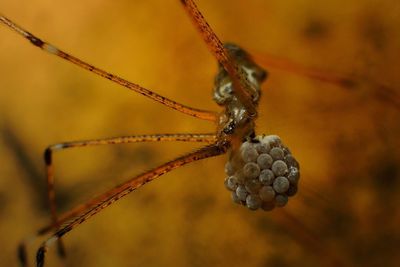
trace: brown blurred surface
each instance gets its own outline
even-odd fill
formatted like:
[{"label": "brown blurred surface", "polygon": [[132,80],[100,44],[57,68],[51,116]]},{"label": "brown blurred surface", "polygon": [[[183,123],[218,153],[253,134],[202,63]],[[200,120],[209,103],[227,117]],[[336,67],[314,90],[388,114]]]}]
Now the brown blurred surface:
[{"label": "brown blurred surface", "polygon": [[[320,266],[331,265],[356,266],[396,266],[400,260],[397,250],[400,245],[399,213],[400,159],[400,107],[393,105],[393,99],[371,82],[361,82],[351,90],[270,69],[270,77],[264,87],[257,133],[279,134],[301,163],[300,191],[283,210],[267,213],[250,211],[233,203],[223,185],[225,156],[195,163],[168,174],[126,197],[67,235],[65,239],[68,255],[65,266]],[[1,266],[17,266],[15,248],[21,239],[30,235],[50,220],[44,197],[43,148],[56,142],[123,135],[174,132],[214,132],[214,125],[187,117],[144,98],[39,50],[6,28],[0,26],[0,220]],[[48,0],[13,1],[1,0],[1,12],[35,34],[78,57],[173,99],[195,107],[218,110],[210,96],[216,64],[177,1],[69,1],[63,4]],[[384,84],[400,95],[400,4],[397,0],[297,1],[222,1],[200,0],[198,5],[208,21],[222,40],[235,42],[253,52],[276,55],[307,66],[362,77]],[[198,144],[138,144],[70,150],[55,155],[57,189],[59,205],[63,211],[132,176],[193,149]],[[48,254],[48,266],[61,266],[53,247]],[[29,247],[30,261],[39,243],[40,239]]]}]

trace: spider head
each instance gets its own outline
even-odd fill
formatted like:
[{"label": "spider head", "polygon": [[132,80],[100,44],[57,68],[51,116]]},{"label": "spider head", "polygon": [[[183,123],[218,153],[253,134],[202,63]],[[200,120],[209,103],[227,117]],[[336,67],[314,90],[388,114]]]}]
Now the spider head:
[{"label": "spider head", "polygon": [[[257,104],[259,100],[261,91],[261,84],[267,77],[267,72],[255,63],[252,59],[248,53],[238,46],[231,43],[227,43],[223,45],[225,49],[229,54],[229,55],[235,62],[239,68],[239,71],[242,71],[244,75],[247,79],[249,86],[247,89],[252,97],[252,101]],[[237,99],[234,93],[231,79],[225,69],[221,66],[219,66],[219,71],[216,77],[214,82],[214,86],[213,99],[220,105],[226,105]]]}]

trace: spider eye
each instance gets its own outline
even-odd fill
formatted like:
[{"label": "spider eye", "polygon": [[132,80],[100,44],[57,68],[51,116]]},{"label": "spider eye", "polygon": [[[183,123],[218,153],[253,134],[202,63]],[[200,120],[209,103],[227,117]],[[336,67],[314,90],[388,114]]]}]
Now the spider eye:
[{"label": "spider eye", "polygon": [[253,72],[253,76],[258,80],[261,82],[264,81],[267,77],[267,72],[265,70],[261,69],[260,69],[257,71]]}]

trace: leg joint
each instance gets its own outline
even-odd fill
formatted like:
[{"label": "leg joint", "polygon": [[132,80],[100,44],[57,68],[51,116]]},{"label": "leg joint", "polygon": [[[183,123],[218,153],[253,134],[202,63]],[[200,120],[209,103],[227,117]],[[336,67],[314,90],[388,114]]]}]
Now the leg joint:
[{"label": "leg joint", "polygon": [[44,152],[44,160],[46,165],[51,165],[52,163],[52,147],[50,146],[51,147],[47,147]]}]

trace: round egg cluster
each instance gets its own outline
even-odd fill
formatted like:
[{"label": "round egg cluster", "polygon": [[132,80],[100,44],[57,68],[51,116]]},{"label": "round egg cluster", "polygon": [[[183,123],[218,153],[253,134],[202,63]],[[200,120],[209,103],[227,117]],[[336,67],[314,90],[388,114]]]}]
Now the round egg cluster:
[{"label": "round egg cluster", "polygon": [[275,135],[258,136],[252,140],[243,143],[238,151],[231,156],[225,167],[226,176],[225,183],[226,188],[232,192],[232,198],[235,203],[241,204],[246,206],[251,210],[256,210],[260,208],[267,211],[271,210],[276,207],[282,207],[286,205],[289,197],[294,196],[297,192],[299,177],[299,164],[291,154],[288,148],[283,145],[279,137]]}]

